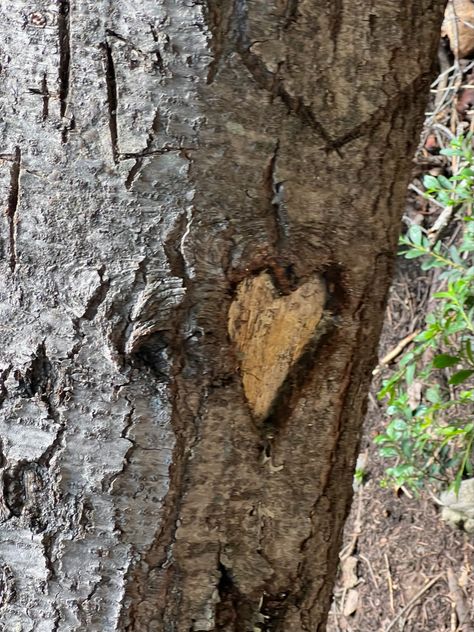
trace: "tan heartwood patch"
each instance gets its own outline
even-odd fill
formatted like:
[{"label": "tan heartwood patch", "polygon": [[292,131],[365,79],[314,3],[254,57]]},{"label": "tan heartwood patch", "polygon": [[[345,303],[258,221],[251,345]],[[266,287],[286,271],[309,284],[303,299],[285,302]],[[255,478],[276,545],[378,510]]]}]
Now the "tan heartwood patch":
[{"label": "tan heartwood patch", "polygon": [[229,309],[228,322],[228,332],[238,351],[244,391],[255,418],[264,419],[270,411],[271,406],[290,369],[298,359],[313,336],[322,317],[326,295],[324,282],[318,278],[310,279],[288,295],[281,295],[275,287],[269,272],[263,272],[256,276],[247,278],[240,283],[237,289],[236,296]]}]

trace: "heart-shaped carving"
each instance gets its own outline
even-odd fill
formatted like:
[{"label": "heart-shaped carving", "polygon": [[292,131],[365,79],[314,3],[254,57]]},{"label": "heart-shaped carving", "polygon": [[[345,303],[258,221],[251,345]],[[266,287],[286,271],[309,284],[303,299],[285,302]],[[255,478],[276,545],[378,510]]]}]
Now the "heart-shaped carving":
[{"label": "heart-shaped carving", "polygon": [[257,276],[250,277],[241,282],[237,289],[236,296],[229,309],[228,326],[229,335],[237,348],[239,357],[244,391],[255,418],[262,421],[269,414],[272,404],[290,369],[300,356],[315,332],[323,312],[326,296],[324,281],[316,277],[305,283],[288,295],[280,295],[268,273],[263,272]]}]

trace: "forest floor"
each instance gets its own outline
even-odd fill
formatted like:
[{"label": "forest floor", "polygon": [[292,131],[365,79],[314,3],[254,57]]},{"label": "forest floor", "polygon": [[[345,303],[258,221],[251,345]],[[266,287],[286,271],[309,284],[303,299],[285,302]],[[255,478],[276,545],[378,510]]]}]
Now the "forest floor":
[{"label": "forest floor", "polygon": [[[439,506],[427,490],[417,498],[409,491],[381,487],[381,481],[388,463],[381,458],[373,441],[375,436],[383,432],[387,420],[384,403],[376,399],[383,378],[391,374],[389,368],[381,371],[374,377],[360,451],[365,477],[355,492],[351,511],[346,524],[338,577],[326,632],[474,632],[474,534],[468,534],[442,521]],[[448,146],[450,138],[474,129],[474,61],[454,61],[446,39],[440,49],[440,73],[432,88],[433,95],[415,162],[404,218],[405,228],[415,222],[427,231],[433,228],[442,211],[423,197],[422,175],[450,175],[453,170],[445,157],[439,155],[439,148]],[[383,358],[402,341],[422,327],[434,292],[441,288],[436,275],[421,270],[418,259],[407,260],[399,258],[397,271],[389,296],[385,322],[379,350],[379,358]],[[454,243],[461,228],[453,222],[447,231],[449,240]],[[474,11],[471,3],[468,10]],[[474,29],[469,35],[474,38]]]},{"label": "forest floor", "polygon": [[[380,484],[387,464],[379,455],[372,439],[383,430],[386,420],[383,403],[377,401],[376,394],[382,379],[378,377],[373,383],[360,452],[365,462],[365,481],[355,492],[351,511],[346,525],[339,574],[326,632],[474,632],[474,537],[443,522],[437,505],[428,493],[416,498],[402,491],[382,488]],[[401,260],[391,291],[379,354],[381,358],[423,323],[424,308],[430,293],[430,283],[425,273],[421,273],[415,262]],[[460,625],[456,612],[460,608],[466,611],[466,620]]]}]

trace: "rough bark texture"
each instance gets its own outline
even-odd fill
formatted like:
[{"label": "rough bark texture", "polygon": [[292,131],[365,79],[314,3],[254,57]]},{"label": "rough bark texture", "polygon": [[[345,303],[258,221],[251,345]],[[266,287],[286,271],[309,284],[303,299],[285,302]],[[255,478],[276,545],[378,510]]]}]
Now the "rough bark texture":
[{"label": "rough bark texture", "polygon": [[[1,366],[0,624],[7,631],[71,632],[324,631],[343,522],[350,502],[352,471],[409,170],[429,82],[443,6],[442,0],[41,0],[2,0],[0,11],[0,189],[5,211],[1,216],[0,331]],[[316,316],[308,317],[305,300],[314,305]],[[263,381],[259,394],[254,375]]]}]

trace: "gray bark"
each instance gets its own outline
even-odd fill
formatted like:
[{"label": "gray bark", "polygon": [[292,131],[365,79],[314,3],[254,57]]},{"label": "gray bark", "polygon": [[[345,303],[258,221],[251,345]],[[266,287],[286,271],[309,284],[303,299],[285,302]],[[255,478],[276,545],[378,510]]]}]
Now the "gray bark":
[{"label": "gray bark", "polygon": [[442,0],[246,0],[36,0],[3,0],[0,10],[0,189],[5,213],[0,216],[0,441],[0,627],[9,631],[302,631],[324,630],[343,522],[350,502],[352,470],[391,268],[404,194],[429,82],[443,6]]}]

